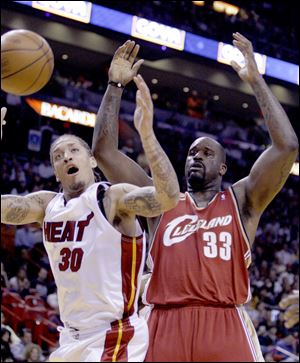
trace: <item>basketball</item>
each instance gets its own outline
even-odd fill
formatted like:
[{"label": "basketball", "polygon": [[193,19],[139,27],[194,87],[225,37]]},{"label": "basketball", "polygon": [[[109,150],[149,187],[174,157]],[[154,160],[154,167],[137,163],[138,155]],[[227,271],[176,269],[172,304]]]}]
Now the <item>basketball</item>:
[{"label": "basketball", "polygon": [[52,50],[47,42],[43,37],[36,33],[28,30],[19,29],[10,31],[1,36],[1,89],[6,92],[21,96],[30,95],[42,89],[48,82],[52,74],[54,66],[54,58]]}]

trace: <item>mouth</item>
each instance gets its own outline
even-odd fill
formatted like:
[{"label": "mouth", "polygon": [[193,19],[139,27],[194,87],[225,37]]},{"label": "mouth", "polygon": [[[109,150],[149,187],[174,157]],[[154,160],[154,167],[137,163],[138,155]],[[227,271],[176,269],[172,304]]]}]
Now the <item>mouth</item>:
[{"label": "mouth", "polygon": [[76,174],[79,170],[77,167],[73,166],[72,166],[68,169],[67,173],[68,175],[72,175]]},{"label": "mouth", "polygon": [[197,171],[202,170],[204,169],[204,165],[202,164],[195,164],[190,167],[190,171]]}]

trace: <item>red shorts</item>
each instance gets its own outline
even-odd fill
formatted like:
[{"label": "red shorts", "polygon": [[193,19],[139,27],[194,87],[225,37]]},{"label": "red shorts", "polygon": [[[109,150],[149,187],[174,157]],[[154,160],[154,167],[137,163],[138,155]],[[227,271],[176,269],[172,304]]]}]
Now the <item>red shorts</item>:
[{"label": "red shorts", "polygon": [[264,361],[259,346],[257,337],[251,321],[245,311],[242,307],[221,307],[197,305],[190,305],[188,306],[167,308],[157,307],[152,310],[148,322],[150,338],[148,350],[145,361],[152,362],[249,362]]}]

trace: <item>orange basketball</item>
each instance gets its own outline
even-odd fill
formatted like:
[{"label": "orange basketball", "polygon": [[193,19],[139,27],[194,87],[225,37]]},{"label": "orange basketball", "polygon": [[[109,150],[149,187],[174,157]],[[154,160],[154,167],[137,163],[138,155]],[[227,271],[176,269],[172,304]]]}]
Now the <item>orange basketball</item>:
[{"label": "orange basketball", "polygon": [[21,29],[9,31],[1,36],[1,89],[6,92],[21,96],[33,94],[43,88],[49,80],[52,74],[54,66],[54,58],[53,53],[47,41],[41,36],[34,32],[26,30]]}]

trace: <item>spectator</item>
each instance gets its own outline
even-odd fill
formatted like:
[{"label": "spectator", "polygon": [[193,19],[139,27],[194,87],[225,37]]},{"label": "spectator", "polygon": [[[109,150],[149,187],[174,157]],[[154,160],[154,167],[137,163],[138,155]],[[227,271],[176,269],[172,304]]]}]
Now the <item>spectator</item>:
[{"label": "spectator", "polygon": [[35,290],[38,295],[44,299],[46,299],[48,294],[48,286],[47,282],[48,272],[45,268],[41,268],[38,273],[38,274],[37,278],[32,280],[31,284],[31,288]]},{"label": "spectator", "polygon": [[11,332],[7,329],[3,327],[1,327],[1,362],[14,362],[15,360],[10,348],[11,340]]},{"label": "spectator", "polygon": [[41,228],[37,227],[38,226],[34,223],[31,224],[18,227],[17,228],[15,238],[15,246],[18,248],[26,248],[30,249],[31,248],[37,243],[42,242],[42,233]]},{"label": "spectator", "polygon": [[25,268],[24,267],[20,267],[18,271],[16,276],[13,277],[9,279],[9,288],[15,292],[19,293],[22,297],[26,296],[29,292],[30,283],[27,277],[27,272]]},{"label": "spectator", "polygon": [[25,362],[41,362],[45,360],[45,358],[42,354],[42,351],[40,347],[36,344],[29,344],[26,348],[24,352]]},{"label": "spectator", "polygon": [[11,348],[12,353],[14,357],[17,361],[24,361],[25,357],[25,352],[27,347],[32,344],[32,334],[31,330],[30,330],[26,328],[22,329],[20,336],[21,339],[20,339],[19,343],[13,344]]},{"label": "spectator", "polygon": [[17,344],[19,343],[20,339],[14,331],[10,326],[6,324],[5,317],[5,316],[2,310],[1,313],[1,329],[4,328],[8,330],[10,332],[11,342],[12,345]]}]

